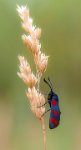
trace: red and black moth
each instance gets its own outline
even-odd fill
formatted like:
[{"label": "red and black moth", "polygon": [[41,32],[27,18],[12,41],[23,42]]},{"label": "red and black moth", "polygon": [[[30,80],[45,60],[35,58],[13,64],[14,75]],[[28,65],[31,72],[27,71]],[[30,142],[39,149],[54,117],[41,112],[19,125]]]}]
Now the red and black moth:
[{"label": "red and black moth", "polygon": [[52,129],[56,128],[59,124],[60,120],[60,114],[61,114],[59,106],[59,99],[57,95],[57,93],[56,95],[53,89],[52,82],[51,84],[50,78],[48,78],[48,82],[44,77],[44,81],[50,88],[51,89],[48,95],[48,100],[44,105],[48,103],[49,103],[50,109],[45,112],[45,113],[49,111],[50,111],[49,125],[49,128]]}]

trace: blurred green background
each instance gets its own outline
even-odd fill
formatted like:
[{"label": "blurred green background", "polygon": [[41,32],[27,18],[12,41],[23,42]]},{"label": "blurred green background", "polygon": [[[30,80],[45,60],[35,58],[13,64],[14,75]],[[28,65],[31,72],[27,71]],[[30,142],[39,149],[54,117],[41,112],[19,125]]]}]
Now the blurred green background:
[{"label": "blurred green background", "polygon": [[[17,58],[18,54],[24,55],[29,61],[33,69],[33,62],[29,59],[32,58],[26,49],[22,42],[21,37],[22,33],[25,33],[21,27],[21,21],[16,11],[16,4],[22,5],[26,5],[27,4],[30,10],[31,17],[34,19],[34,24],[42,28],[42,35],[41,39],[42,49],[47,55],[50,55],[48,67],[46,73],[43,75],[47,77],[50,76],[54,85],[55,91],[57,92],[60,99],[61,117],[60,126],[54,130],[50,130],[48,126],[49,117],[49,113],[45,115],[45,119],[47,131],[47,150],[81,150],[81,1],[79,0],[18,0],[0,0],[0,150],[43,150],[43,136],[41,127],[40,123],[33,115],[30,110],[29,104],[26,97],[25,92],[27,87],[24,84],[17,76],[18,66],[19,63]],[[41,91],[48,93],[50,89],[44,84],[43,80],[41,80]]]}]

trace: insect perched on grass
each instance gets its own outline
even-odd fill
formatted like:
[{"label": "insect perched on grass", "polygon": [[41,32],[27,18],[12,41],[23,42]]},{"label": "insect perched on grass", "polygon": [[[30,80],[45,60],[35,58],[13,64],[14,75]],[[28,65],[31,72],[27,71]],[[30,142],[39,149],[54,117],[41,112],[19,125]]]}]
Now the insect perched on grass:
[{"label": "insect perched on grass", "polygon": [[50,88],[51,89],[48,95],[48,100],[44,105],[48,103],[49,103],[50,109],[45,112],[44,114],[48,112],[49,110],[50,112],[49,124],[49,128],[52,129],[56,128],[59,124],[60,118],[60,114],[61,114],[59,106],[59,99],[57,95],[57,93],[56,95],[53,89],[52,82],[51,83],[50,78],[48,78],[48,82],[44,77],[44,81]]}]

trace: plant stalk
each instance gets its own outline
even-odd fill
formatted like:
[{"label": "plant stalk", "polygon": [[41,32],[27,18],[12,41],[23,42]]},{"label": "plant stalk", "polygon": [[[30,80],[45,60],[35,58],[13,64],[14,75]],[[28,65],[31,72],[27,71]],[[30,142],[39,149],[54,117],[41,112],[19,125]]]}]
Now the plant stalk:
[{"label": "plant stalk", "polygon": [[44,140],[44,150],[46,150],[46,129],[45,124],[44,117],[42,117],[41,120],[43,132]]}]

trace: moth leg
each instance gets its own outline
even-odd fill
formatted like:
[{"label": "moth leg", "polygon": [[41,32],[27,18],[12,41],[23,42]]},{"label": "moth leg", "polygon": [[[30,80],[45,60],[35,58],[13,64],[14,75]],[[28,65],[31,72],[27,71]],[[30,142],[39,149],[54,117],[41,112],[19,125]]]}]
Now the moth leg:
[{"label": "moth leg", "polygon": [[48,101],[46,102],[42,105],[37,107],[38,108],[40,108],[44,106],[48,103]]},{"label": "moth leg", "polygon": [[46,111],[45,112],[41,117],[43,117],[47,112],[51,110],[51,108]]}]

